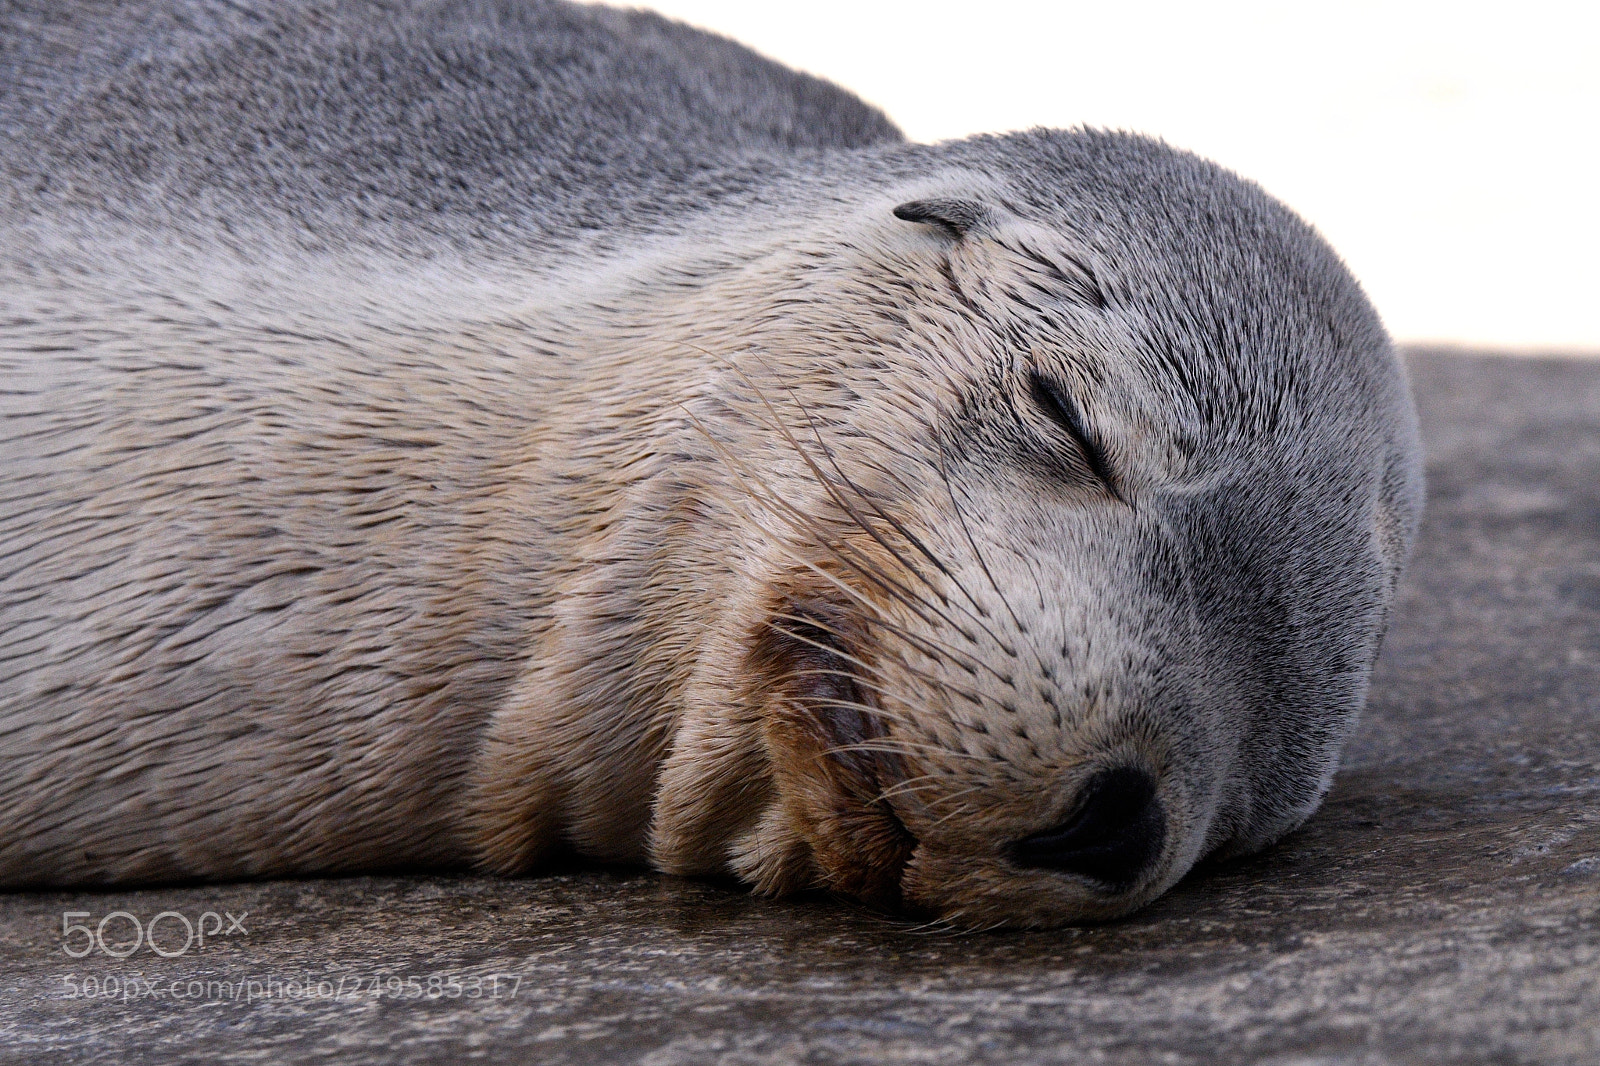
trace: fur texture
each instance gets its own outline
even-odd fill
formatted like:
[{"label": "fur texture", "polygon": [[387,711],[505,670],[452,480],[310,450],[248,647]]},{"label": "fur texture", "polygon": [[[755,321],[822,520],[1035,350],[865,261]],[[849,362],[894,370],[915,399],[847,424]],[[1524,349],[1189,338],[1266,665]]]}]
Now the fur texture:
[{"label": "fur texture", "polygon": [[[653,15],[538,1],[193,3],[5,4],[0,20],[0,884],[16,886],[296,875],[427,864],[525,872],[559,851],[685,873],[732,873],[764,893],[822,887],[966,926],[1041,925],[1125,913],[1174,884],[1202,855],[1259,849],[1300,823],[1319,803],[1358,711],[1422,501],[1417,431],[1406,382],[1376,315],[1315,233],[1254,186],[1192,156],[1125,133],[1042,130],[928,146],[907,143],[881,114],[840,90]],[[1124,885],[1018,862],[1015,842],[1073,824],[1107,768],[1155,782],[1158,852]]]}]

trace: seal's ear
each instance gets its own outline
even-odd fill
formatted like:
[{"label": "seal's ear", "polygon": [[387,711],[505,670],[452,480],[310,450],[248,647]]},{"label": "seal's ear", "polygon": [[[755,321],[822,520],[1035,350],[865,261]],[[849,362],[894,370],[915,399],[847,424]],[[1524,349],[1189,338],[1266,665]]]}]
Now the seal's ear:
[{"label": "seal's ear", "polygon": [[900,220],[936,225],[958,240],[973,232],[978,232],[988,228],[994,220],[993,211],[980,201],[949,198],[935,198],[904,203],[893,209],[893,214]]}]

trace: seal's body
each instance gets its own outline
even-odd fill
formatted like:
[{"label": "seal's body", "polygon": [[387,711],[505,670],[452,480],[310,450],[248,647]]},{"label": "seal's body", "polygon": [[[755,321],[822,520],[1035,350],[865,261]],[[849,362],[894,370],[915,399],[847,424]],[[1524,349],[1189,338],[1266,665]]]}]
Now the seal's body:
[{"label": "seal's body", "polygon": [[1128,134],[1043,131],[921,147],[847,93],[655,16],[550,3],[404,3],[381,23],[355,3],[10,6],[0,37],[0,746],[0,882],[9,886],[304,874],[424,864],[525,871],[559,850],[688,873],[731,872],[764,892],[823,887],[969,924],[1045,924],[1125,912],[1172,885],[1204,853],[1256,849],[1300,823],[1320,801],[1359,705],[1421,502],[1415,423],[1402,371],[1360,290],[1313,232],[1257,189],[1200,160]]}]

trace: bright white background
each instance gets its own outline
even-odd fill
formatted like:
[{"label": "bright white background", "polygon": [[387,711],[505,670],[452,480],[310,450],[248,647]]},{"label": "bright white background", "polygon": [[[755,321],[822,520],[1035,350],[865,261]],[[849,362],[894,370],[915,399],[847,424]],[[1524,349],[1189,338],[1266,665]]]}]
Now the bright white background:
[{"label": "bright white background", "polygon": [[1207,156],[1259,182],[1317,225],[1349,262],[1399,340],[1600,352],[1600,4],[1536,0],[1512,3],[1364,2],[1271,4],[1241,0],[894,2],[890,0],[660,0],[642,5],[737,39],[774,58],[838,82],[883,108],[914,139],[927,141],[1034,126],[1090,125],[1143,131]]}]

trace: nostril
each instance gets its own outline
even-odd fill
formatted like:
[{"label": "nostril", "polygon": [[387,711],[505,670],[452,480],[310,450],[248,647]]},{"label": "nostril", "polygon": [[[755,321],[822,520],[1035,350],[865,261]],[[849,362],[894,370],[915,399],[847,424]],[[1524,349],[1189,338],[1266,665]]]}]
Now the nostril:
[{"label": "nostril", "polygon": [[1064,824],[1018,841],[1012,848],[1011,856],[1019,865],[1076,873],[1118,889],[1130,886],[1161,853],[1166,831],[1164,811],[1156,796],[1156,782],[1147,772],[1131,767],[1119,767],[1097,774],[1085,787],[1078,809]]}]

